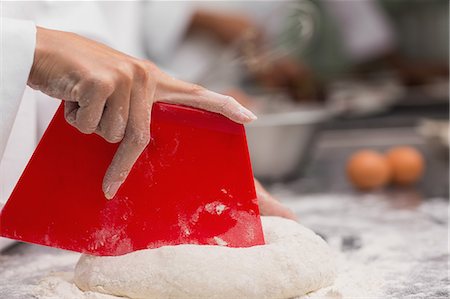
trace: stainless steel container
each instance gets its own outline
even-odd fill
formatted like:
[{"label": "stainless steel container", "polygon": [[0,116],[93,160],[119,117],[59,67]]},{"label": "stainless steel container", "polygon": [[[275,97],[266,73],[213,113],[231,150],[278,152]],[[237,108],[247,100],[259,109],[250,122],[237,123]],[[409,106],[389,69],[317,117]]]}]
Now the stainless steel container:
[{"label": "stainless steel container", "polygon": [[260,179],[274,181],[282,180],[298,172],[311,144],[317,125],[328,119],[329,115],[324,108],[320,107],[302,106],[289,107],[289,112],[282,108],[282,111],[273,111],[259,115],[257,120],[247,126],[246,127],[247,138],[249,147],[254,175]]}]

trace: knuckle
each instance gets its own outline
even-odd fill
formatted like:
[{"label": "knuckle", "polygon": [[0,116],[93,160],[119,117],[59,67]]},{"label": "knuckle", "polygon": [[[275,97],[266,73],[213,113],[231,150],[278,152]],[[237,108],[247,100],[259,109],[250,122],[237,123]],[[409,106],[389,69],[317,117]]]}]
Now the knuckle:
[{"label": "knuckle", "polygon": [[129,60],[127,59],[122,59],[114,65],[114,67],[115,71],[121,74],[130,74],[131,68],[131,64]]},{"label": "knuckle", "polygon": [[150,72],[145,63],[135,62],[137,63],[133,63],[133,70],[134,78],[138,81],[142,82],[146,82],[149,80],[150,76]]},{"label": "knuckle", "polygon": [[132,82],[133,78],[134,69],[132,65],[129,61],[123,61],[117,64],[116,64],[115,68],[116,78],[119,82],[128,84],[128,85]]},{"label": "knuckle", "polygon": [[148,74],[153,74],[159,71],[159,69],[155,64],[150,61],[146,60],[141,61],[142,65]]},{"label": "knuckle", "polygon": [[113,81],[109,77],[105,76],[101,76],[92,72],[88,72],[85,78],[84,83],[86,90],[95,90],[99,92],[101,94],[107,94],[107,95],[111,94],[114,90],[115,85]]},{"label": "knuckle", "polygon": [[189,93],[190,91],[190,93],[198,95],[198,94],[202,94],[205,90],[205,88],[197,84],[191,84],[190,87]]},{"label": "knuckle", "polygon": [[103,118],[100,122],[97,128],[97,130],[100,136],[104,138],[107,142],[112,143],[117,143],[123,140],[125,132],[126,125],[127,124],[122,121],[116,121],[112,122],[108,121]]},{"label": "knuckle", "polygon": [[96,127],[86,122],[81,122],[83,123],[76,122],[75,125],[76,128],[81,132],[85,134],[91,134],[95,132],[96,128]]},{"label": "knuckle", "polygon": [[91,98],[86,96],[81,96],[83,97],[79,97],[78,102],[78,104],[80,108],[89,106],[91,102]]},{"label": "knuckle", "polygon": [[99,81],[97,86],[101,94],[108,95],[112,94],[115,88],[115,85],[113,81],[108,79],[104,79],[104,80]]},{"label": "knuckle", "polygon": [[233,104],[235,100],[230,96],[225,96],[223,100],[220,105],[220,110],[223,112],[229,110],[230,108]]},{"label": "knuckle", "polygon": [[151,82],[155,81],[156,83],[156,78],[158,78],[161,74],[161,72],[159,68],[153,63],[149,61],[143,61],[142,63],[141,61],[141,66],[143,69],[144,74],[144,78],[146,81],[147,82]]},{"label": "knuckle", "polygon": [[83,93],[83,89],[81,85],[81,84],[77,83],[79,84],[74,85],[72,89],[70,91],[70,96],[69,94],[70,99],[77,101],[81,98]]},{"label": "knuckle", "polygon": [[97,74],[91,70],[84,72],[84,78],[83,82],[85,86],[86,87],[90,87],[94,86],[98,83],[99,79]]},{"label": "knuckle", "polygon": [[90,134],[94,133],[97,129],[97,127],[99,120],[98,116],[94,115],[96,114],[86,109],[80,108],[77,113],[76,119],[75,122],[76,126],[81,132],[86,134]]},{"label": "knuckle", "polygon": [[137,148],[144,148],[149,144],[150,138],[150,133],[148,132],[144,132],[140,131],[142,132],[136,132],[132,134],[130,134],[129,139],[129,143],[133,146]]},{"label": "knuckle", "polygon": [[120,142],[123,138],[123,133],[117,132],[108,131],[103,134],[103,138],[110,143],[116,143]]}]

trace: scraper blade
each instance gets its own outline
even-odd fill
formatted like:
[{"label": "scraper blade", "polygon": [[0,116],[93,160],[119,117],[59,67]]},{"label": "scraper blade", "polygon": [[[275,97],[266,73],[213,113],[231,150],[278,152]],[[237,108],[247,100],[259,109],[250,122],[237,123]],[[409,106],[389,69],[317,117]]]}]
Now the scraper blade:
[{"label": "scraper blade", "polygon": [[151,141],[135,164],[127,179],[112,200],[106,200],[101,188],[104,174],[118,146],[107,142],[95,134],[87,135],[81,133],[65,121],[63,106],[59,108],[0,215],[0,235],[8,238],[96,255],[120,255],[141,249],[180,244],[204,244],[237,247],[245,247],[264,244],[264,240],[254,186],[244,127],[218,114],[187,107],[156,102],[152,108]]}]

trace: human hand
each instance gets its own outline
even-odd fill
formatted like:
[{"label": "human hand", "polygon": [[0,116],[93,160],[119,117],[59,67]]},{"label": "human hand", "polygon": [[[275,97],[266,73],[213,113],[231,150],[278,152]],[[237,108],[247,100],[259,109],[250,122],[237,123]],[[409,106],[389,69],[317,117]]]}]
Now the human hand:
[{"label": "human hand", "polygon": [[109,142],[120,144],[104,177],[102,188],[106,198],[111,199],[125,180],[133,165],[150,140],[150,121],[152,104],[157,101],[185,105],[220,113],[238,123],[245,123],[254,120],[255,116],[231,97],[212,92],[199,86],[181,81],[171,77],[160,70],[151,62],[137,59],[96,42],[72,33],[46,29],[38,27],[34,60],[28,81],[28,85],[53,97],[65,100],[65,117],[68,122],[82,132],[87,134],[96,133]]},{"label": "human hand", "polygon": [[255,187],[260,210],[260,214],[264,216],[277,216],[292,220],[297,221],[297,216],[288,208],[284,206],[277,200],[269,194],[265,188],[260,184],[258,180],[254,179]]}]

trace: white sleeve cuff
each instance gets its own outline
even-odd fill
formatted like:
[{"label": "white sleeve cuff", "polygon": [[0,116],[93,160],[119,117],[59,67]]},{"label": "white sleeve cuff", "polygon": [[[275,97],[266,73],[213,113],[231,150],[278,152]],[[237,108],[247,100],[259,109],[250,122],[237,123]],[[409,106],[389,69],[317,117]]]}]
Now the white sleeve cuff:
[{"label": "white sleeve cuff", "polygon": [[22,97],[27,84],[28,77],[33,63],[36,40],[36,28],[33,22],[22,20],[4,18],[0,18],[0,45],[1,49],[0,60],[0,160],[3,155]]}]

